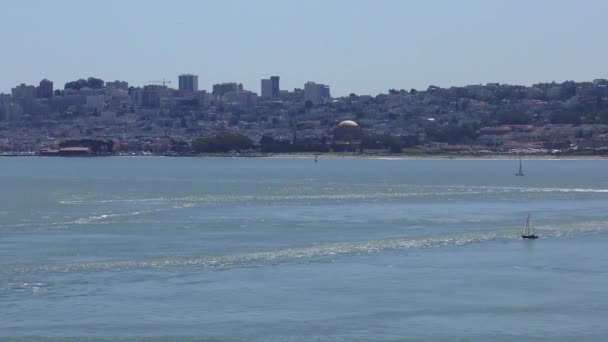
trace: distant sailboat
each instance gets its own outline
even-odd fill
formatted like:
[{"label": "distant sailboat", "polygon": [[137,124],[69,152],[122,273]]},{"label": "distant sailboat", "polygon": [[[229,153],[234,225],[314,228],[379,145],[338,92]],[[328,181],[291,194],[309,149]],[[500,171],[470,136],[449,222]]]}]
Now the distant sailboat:
[{"label": "distant sailboat", "polygon": [[314,158],[315,163],[319,162],[318,161],[318,155],[315,155]]},{"label": "distant sailboat", "polygon": [[519,169],[518,173],[514,174],[517,176],[524,176],[522,165],[522,161],[520,156],[519,161]]},{"label": "distant sailboat", "polygon": [[535,239],[539,237],[535,234],[535,232],[532,223],[531,215],[529,214],[528,214],[524,228],[521,236],[522,236],[523,239]]}]

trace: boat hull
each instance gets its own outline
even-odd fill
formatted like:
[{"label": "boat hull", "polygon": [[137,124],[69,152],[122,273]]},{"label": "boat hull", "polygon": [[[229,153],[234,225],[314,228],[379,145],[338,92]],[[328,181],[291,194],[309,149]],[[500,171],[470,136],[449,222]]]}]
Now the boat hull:
[{"label": "boat hull", "polygon": [[539,237],[536,235],[522,235],[522,238],[525,239],[536,239]]}]

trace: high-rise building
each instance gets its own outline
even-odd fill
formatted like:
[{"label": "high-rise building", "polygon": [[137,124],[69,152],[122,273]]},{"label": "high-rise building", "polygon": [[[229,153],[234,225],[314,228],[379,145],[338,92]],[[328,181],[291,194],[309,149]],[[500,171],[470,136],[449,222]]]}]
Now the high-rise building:
[{"label": "high-rise building", "polygon": [[9,119],[10,109],[11,104],[12,106],[12,102],[11,95],[9,94],[0,93],[0,121],[7,120]]},{"label": "high-rise building", "polygon": [[280,86],[279,82],[280,80],[279,76],[272,76],[268,79],[262,79],[261,82],[261,96],[264,98],[278,98],[280,95]]},{"label": "high-rise building", "polygon": [[47,79],[42,79],[44,80],[40,81],[39,86],[37,89],[37,96],[40,98],[51,98],[53,95],[53,82]]},{"label": "high-rise building", "polygon": [[305,100],[310,101],[314,104],[319,104],[324,100],[330,98],[330,90],[328,85],[320,84],[313,82],[306,82],[304,89],[304,94]]},{"label": "high-rise building", "polygon": [[198,77],[197,75],[189,74],[183,74],[179,76],[179,90],[189,92],[197,92],[198,90]]},{"label": "high-rise building", "polygon": [[13,102],[12,96],[9,94],[0,93],[0,121],[16,121],[20,119],[23,112],[22,107],[18,104]]},{"label": "high-rise building", "polygon": [[324,85],[324,84],[322,85],[321,94],[322,98],[326,99],[330,99],[331,98],[330,89],[329,85]]},{"label": "high-rise building", "polygon": [[31,99],[35,98],[36,92],[36,87],[34,86],[30,86],[23,84],[19,84],[21,85],[14,87],[16,88],[12,88],[12,97],[16,99],[20,98],[27,99]]},{"label": "high-rise building", "polygon": [[0,104],[0,121],[18,121],[21,117],[23,113],[23,111],[21,107],[17,104],[10,103],[6,103],[4,104]]},{"label": "high-rise building", "polygon": [[262,79],[261,82],[261,97],[264,98],[272,98],[272,80],[270,79]]},{"label": "high-rise building", "polygon": [[280,94],[280,87],[279,80],[280,80],[279,76],[271,76],[270,81],[271,79],[272,89],[272,97],[274,98],[278,98]]},{"label": "high-rise building", "polygon": [[37,91],[35,86],[31,85],[20,84],[20,85],[13,88],[11,92],[14,103],[19,105],[27,115],[33,112],[33,106]]}]

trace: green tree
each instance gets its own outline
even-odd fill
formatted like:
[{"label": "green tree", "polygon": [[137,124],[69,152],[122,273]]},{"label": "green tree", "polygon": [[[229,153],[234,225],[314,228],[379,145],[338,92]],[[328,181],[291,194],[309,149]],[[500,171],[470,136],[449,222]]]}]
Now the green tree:
[{"label": "green tree", "polygon": [[96,78],[92,77],[89,77],[87,80],[87,86],[92,89],[102,89],[104,86],[105,82],[101,79]]},{"label": "green tree", "polygon": [[366,149],[396,149],[396,146],[400,146],[398,147],[401,148],[401,138],[387,134],[371,134],[367,135],[364,135],[362,139],[362,147]]},{"label": "green tree", "polygon": [[83,79],[79,79],[79,80],[66,83],[64,87],[64,89],[68,89],[79,90],[83,88],[88,86],[88,85],[87,81]]},{"label": "green tree", "polygon": [[475,124],[465,124],[460,126],[451,124],[449,125],[441,126],[437,127],[427,128],[426,133],[429,140],[439,142],[443,142],[451,144],[466,144],[471,143],[478,137],[476,132],[478,128]]},{"label": "green tree", "polygon": [[250,149],[255,147],[255,146],[250,138],[244,135],[227,133],[220,133],[215,136],[195,139],[192,143],[192,150],[196,153],[217,153],[228,152],[232,150],[239,151]]}]

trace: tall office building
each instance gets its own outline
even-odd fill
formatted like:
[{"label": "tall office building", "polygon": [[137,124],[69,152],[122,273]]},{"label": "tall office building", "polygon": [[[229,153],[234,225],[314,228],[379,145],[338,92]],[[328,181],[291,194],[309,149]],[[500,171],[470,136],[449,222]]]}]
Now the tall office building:
[{"label": "tall office building", "polygon": [[271,79],[272,91],[272,97],[274,98],[278,98],[280,95],[280,89],[279,80],[280,80],[279,76],[271,76],[270,81]]},{"label": "tall office building", "polygon": [[189,74],[183,74],[179,76],[179,90],[189,92],[197,92],[198,90],[198,77],[197,75]]},{"label": "tall office building", "polygon": [[11,90],[11,94],[13,99],[13,103],[18,104],[23,110],[27,114],[33,113],[34,101],[35,97],[36,99],[37,90],[35,86],[31,85],[20,84]]},{"label": "tall office building", "polygon": [[329,85],[322,84],[321,87],[321,97],[325,99],[330,99],[331,97],[330,93],[330,89]]},{"label": "tall office building", "polygon": [[9,94],[0,93],[0,121],[9,120],[10,116],[10,107],[12,103],[11,95]]},{"label": "tall office building", "polygon": [[280,80],[279,76],[271,76],[270,79],[262,79],[261,82],[261,96],[264,98],[278,98],[280,95],[280,86],[279,82]]},{"label": "tall office building", "polygon": [[272,98],[272,80],[270,79],[262,79],[261,82],[261,97],[264,98]]},{"label": "tall office building", "polygon": [[36,92],[36,87],[34,86],[29,86],[22,83],[14,88],[12,88],[12,97],[15,99],[23,98],[26,99],[31,99],[35,98]]},{"label": "tall office building", "polygon": [[10,94],[0,93],[0,121],[15,121],[20,119],[23,112],[21,106],[12,102],[12,98]]}]

